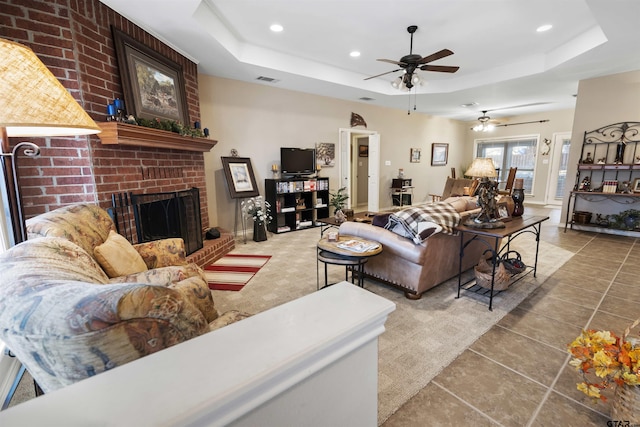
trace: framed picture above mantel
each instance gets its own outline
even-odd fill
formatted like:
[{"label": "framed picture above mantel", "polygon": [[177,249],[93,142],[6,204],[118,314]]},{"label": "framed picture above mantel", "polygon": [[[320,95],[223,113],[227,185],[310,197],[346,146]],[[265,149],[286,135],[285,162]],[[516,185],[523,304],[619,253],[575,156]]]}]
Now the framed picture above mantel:
[{"label": "framed picture above mantel", "polygon": [[133,115],[137,118],[172,120],[186,125],[190,125],[186,96],[186,90],[182,66],[163,56],[157,52],[118,29],[112,26],[113,37],[123,89],[126,113]]}]

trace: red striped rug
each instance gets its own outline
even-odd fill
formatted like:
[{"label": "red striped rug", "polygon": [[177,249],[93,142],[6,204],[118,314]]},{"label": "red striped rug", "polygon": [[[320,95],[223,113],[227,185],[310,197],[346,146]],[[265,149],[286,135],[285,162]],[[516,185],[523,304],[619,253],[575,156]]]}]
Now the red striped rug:
[{"label": "red striped rug", "polygon": [[228,254],[216,261],[212,264],[204,268],[210,290],[226,290],[237,291],[241,290],[258,271],[267,263],[271,256],[261,255]]}]

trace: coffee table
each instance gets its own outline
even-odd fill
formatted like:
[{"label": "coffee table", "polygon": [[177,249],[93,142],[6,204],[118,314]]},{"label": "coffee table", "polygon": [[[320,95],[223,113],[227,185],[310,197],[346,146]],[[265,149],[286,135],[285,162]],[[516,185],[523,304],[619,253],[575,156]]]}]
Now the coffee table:
[{"label": "coffee table", "polygon": [[[339,235],[337,241],[329,241],[326,237],[322,237],[318,242],[317,247],[317,289],[320,289],[318,267],[320,262],[324,263],[325,287],[328,286],[328,279],[327,266],[328,264],[345,266],[345,280],[348,280],[348,272],[350,267],[352,272],[352,281],[355,285],[354,274],[357,270],[358,276],[358,285],[363,288],[364,280],[364,274],[363,267],[369,257],[374,256],[382,252],[382,244],[355,236],[345,235]],[[362,252],[357,252],[353,250],[342,248],[339,245],[351,240],[361,242],[367,245],[378,245],[373,249]]]}]

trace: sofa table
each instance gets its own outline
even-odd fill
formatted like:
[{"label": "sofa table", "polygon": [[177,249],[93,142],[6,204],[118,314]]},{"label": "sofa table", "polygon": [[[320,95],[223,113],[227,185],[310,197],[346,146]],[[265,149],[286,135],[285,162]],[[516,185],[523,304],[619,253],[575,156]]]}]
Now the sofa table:
[{"label": "sofa table", "polygon": [[[320,262],[324,263],[324,269],[325,283],[324,287],[328,286],[328,277],[327,266],[328,264],[345,266],[345,280],[347,280],[349,267],[351,267],[352,273],[352,283],[355,283],[354,278],[355,270],[358,274],[358,285],[363,288],[364,278],[363,267],[369,257],[374,256],[382,252],[382,244],[354,236],[344,235],[339,235],[337,241],[329,241],[327,237],[323,237],[318,241],[317,248],[317,289],[320,289],[318,268]],[[351,240],[361,242],[367,245],[378,245],[373,249],[361,252],[343,248],[338,245]]]},{"label": "sofa table", "polygon": [[[533,276],[536,277],[541,224],[550,218],[547,216],[530,216],[524,215],[521,217],[512,219],[511,221],[505,222],[505,227],[496,229],[485,229],[469,227],[464,225],[457,226],[456,229],[460,235],[460,244],[457,298],[460,298],[461,289],[468,290],[478,293],[481,289],[489,295],[489,310],[492,311],[492,302],[494,295],[500,292],[494,290],[496,266],[493,262],[493,267],[491,285],[491,289],[485,289],[475,284],[475,278],[462,284],[462,260],[464,256],[464,250],[472,241],[477,240],[483,243],[488,249],[484,252],[491,251],[492,259],[496,259],[501,253],[505,253],[509,251],[511,241],[518,236],[525,233],[530,233],[534,235],[536,240],[536,247],[534,264],[524,272],[512,277],[518,276],[511,284],[519,280],[527,274],[533,272]],[[472,235],[471,239],[464,243],[465,234]],[[506,238],[506,242],[500,247],[500,242]],[[464,287],[472,283],[474,285]]]},{"label": "sofa table", "polygon": [[[343,223],[337,221],[333,215],[332,217],[320,218],[316,221],[321,224],[320,228],[320,232],[321,238],[324,234],[324,232],[330,228],[338,228]],[[371,223],[374,216],[378,214],[377,212],[365,211],[355,213],[351,219],[347,219],[346,221],[353,221],[358,222]]]}]

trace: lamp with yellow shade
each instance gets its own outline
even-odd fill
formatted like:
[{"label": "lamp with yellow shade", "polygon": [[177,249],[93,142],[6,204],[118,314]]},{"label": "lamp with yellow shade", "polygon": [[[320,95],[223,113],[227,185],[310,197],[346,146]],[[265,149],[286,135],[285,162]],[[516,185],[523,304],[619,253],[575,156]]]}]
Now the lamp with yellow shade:
[{"label": "lamp with yellow shade", "polygon": [[471,217],[464,222],[464,225],[476,228],[502,228],[506,225],[498,219],[496,200],[498,193],[498,185],[496,181],[489,179],[498,177],[492,158],[475,158],[470,167],[465,173],[465,175],[480,179],[480,183],[477,190],[478,198],[478,204],[482,210],[475,217]]},{"label": "lamp with yellow shade", "polygon": [[27,239],[21,203],[16,165],[17,154],[21,148],[27,157],[37,157],[41,150],[36,144],[29,142],[19,142],[11,150],[8,137],[55,137],[97,134],[101,131],[97,125],[57,79],[28,47],[4,39],[0,39],[0,116],[0,151],[4,180],[0,187],[3,205],[9,208],[10,218],[8,218],[13,235],[9,237],[9,244],[14,245]]}]

